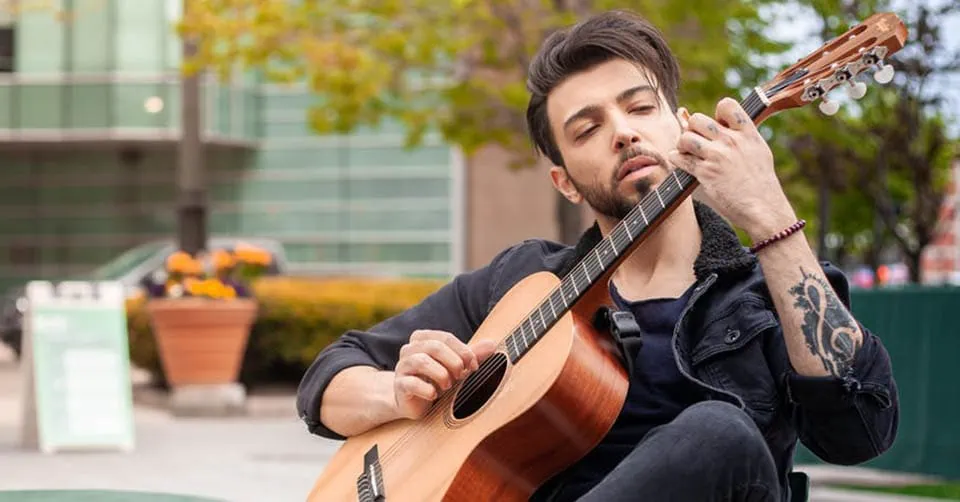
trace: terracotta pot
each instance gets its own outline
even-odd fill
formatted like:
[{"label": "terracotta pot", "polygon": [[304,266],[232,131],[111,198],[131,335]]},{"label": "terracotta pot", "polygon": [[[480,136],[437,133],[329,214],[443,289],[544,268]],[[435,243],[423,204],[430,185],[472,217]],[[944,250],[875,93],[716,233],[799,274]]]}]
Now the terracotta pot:
[{"label": "terracotta pot", "polygon": [[150,300],[146,305],[166,379],[171,385],[196,384],[225,384],[237,382],[251,327],[257,312],[257,302],[252,299],[219,300],[196,298]]}]

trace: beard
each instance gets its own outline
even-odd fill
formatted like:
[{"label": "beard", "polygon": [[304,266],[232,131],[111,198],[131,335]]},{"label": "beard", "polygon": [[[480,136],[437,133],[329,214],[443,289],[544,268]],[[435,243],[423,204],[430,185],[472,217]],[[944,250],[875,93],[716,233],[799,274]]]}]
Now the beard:
[{"label": "beard", "polygon": [[570,181],[593,209],[601,214],[618,221],[623,219],[653,188],[653,183],[649,176],[636,180],[633,184],[636,195],[622,195],[618,189],[619,183],[618,174],[623,163],[630,159],[639,155],[645,155],[656,160],[660,169],[667,169],[665,159],[657,153],[638,147],[631,147],[621,151],[619,159],[608,182],[608,187],[601,183],[595,183],[588,185],[582,185],[570,177]]}]

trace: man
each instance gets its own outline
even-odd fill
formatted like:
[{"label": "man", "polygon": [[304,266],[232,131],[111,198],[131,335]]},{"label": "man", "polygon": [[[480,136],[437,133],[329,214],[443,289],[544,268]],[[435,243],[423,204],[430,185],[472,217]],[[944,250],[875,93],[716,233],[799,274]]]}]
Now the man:
[{"label": "man", "polygon": [[[643,332],[641,349],[629,351],[633,362],[627,401],[614,427],[594,451],[538,489],[533,500],[636,500],[789,500],[788,478],[797,439],[829,463],[856,464],[875,457],[892,445],[898,422],[898,399],[888,356],[880,341],[849,314],[847,281],[837,269],[817,261],[777,180],[772,153],[743,109],[733,99],[720,100],[713,118],[677,107],[678,66],[660,34],[640,18],[625,12],[604,13],[548,38],[529,68],[530,101],[527,118],[534,144],[555,165],[549,171],[553,185],[572,202],[589,204],[597,221],[574,248],[534,239],[505,249],[484,268],[460,276],[415,307],[365,332],[350,331],[322,352],[301,382],[298,409],[312,432],[332,439],[354,435],[399,417],[420,418],[436,396],[472,370],[493,350],[489,344],[465,344],[497,300],[522,277],[545,269],[563,275],[647,193],[679,168],[697,177],[712,207],[688,199],[616,270],[609,288],[618,308],[632,312]],[[722,216],[744,231],[760,249],[746,251]]]}]

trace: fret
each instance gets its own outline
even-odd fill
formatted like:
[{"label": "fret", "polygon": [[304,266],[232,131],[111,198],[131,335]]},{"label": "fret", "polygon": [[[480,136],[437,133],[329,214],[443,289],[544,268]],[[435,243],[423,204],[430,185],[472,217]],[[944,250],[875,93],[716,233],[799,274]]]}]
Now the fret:
[{"label": "fret", "polygon": [[684,188],[681,181],[677,175],[677,172],[675,168],[672,172],[672,176],[676,182],[681,192],[682,192]]},{"label": "fret", "polygon": [[586,281],[585,282],[589,283],[591,278],[591,275],[587,267],[587,259],[583,259],[581,262],[584,272]]},{"label": "fret", "polygon": [[527,338],[525,327],[522,323],[520,329],[521,338],[522,338],[525,345],[528,343]]},{"label": "fret", "polygon": [[542,332],[545,332],[546,330],[547,323],[545,321],[541,311],[541,308],[537,307],[537,313],[540,318]]},{"label": "fret", "polygon": [[649,221],[646,215],[645,214],[642,203],[637,207],[639,207],[640,213],[643,218],[645,225],[649,225]]},{"label": "fret", "polygon": [[579,291],[577,287],[576,282],[575,271],[573,274],[572,272],[570,276],[571,280],[571,284],[577,297],[579,295]]},{"label": "fret", "polygon": [[604,263],[600,255],[600,247],[598,244],[598,246],[594,248],[594,255],[597,262],[600,270],[602,271],[604,268]]},{"label": "fret", "polygon": [[663,208],[666,208],[660,193],[659,188],[654,190],[660,203]]},{"label": "fret", "polygon": [[514,334],[508,337],[507,350],[510,351],[510,349],[509,342],[513,342],[513,346],[514,346],[511,356],[512,359],[516,359],[519,355],[519,351],[517,348],[515,337],[516,332]]},{"label": "fret", "polygon": [[529,325],[531,333],[531,342],[528,342],[527,345],[530,346],[535,343],[538,338],[538,330],[534,324],[532,316],[528,319],[527,324]]},{"label": "fret", "polygon": [[548,296],[548,302],[550,306],[553,318],[555,321],[558,317],[556,311],[553,304],[553,294],[552,294]]},{"label": "fret", "polygon": [[633,237],[630,231],[629,226],[629,222],[626,222],[623,227],[624,228],[627,235],[628,239],[632,241],[633,239]]},{"label": "fret", "polygon": [[560,291],[559,289],[561,303],[562,305],[561,310],[566,308],[569,307],[569,303],[567,303],[564,292],[565,283],[561,283]]}]

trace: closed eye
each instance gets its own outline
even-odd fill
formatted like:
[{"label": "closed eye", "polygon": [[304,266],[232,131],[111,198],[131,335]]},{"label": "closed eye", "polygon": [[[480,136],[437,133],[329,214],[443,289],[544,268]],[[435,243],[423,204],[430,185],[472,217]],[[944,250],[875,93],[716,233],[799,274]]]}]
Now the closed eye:
[{"label": "closed eye", "polygon": [[631,109],[630,108],[630,113],[644,113],[649,112],[655,109],[655,107],[650,105],[646,105],[642,106],[638,106]]},{"label": "closed eye", "polygon": [[576,140],[580,140],[586,137],[592,133],[593,131],[597,129],[597,125],[593,125],[588,128],[576,136]]}]

